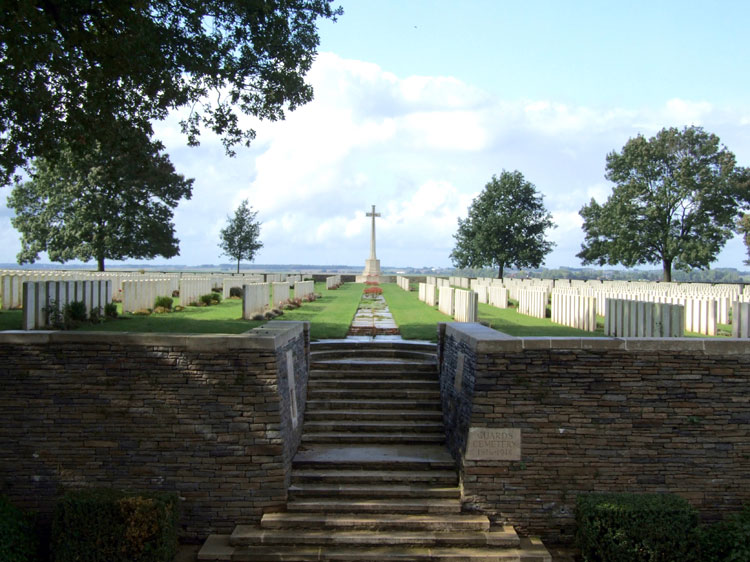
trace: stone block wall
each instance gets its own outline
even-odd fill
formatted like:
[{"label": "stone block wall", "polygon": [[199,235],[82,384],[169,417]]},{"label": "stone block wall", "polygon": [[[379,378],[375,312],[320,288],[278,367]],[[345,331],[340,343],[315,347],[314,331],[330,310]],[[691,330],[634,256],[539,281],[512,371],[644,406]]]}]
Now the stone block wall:
[{"label": "stone block wall", "polygon": [[[551,543],[573,541],[575,495],[591,491],[671,492],[687,498],[707,520],[714,520],[750,502],[750,341],[688,339],[512,338],[476,324],[448,323],[440,332],[441,391],[447,442],[459,465],[465,509],[483,512],[498,521],[511,523],[524,533],[538,534]],[[466,460],[466,443],[470,428],[520,428],[520,460]]]},{"label": "stone block wall", "polygon": [[0,333],[0,451],[0,490],[19,506],[39,512],[47,524],[55,502],[64,488],[103,486],[127,489],[175,491],[181,498],[181,537],[199,539],[213,532],[230,532],[238,522],[256,523],[265,511],[279,510],[285,505],[292,458],[300,442],[307,383],[308,324],[297,322],[272,322],[243,335],[198,335],[194,336],[68,332],[34,333]]}]

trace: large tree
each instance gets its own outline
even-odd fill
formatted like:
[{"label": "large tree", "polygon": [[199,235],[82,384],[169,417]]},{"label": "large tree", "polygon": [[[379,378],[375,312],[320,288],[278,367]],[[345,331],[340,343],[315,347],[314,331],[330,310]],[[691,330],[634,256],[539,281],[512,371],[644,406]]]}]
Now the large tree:
[{"label": "large tree", "polygon": [[244,199],[237,209],[233,217],[227,216],[227,226],[220,231],[220,241],[219,245],[224,254],[237,260],[237,273],[239,273],[241,260],[253,261],[256,253],[264,245],[259,241],[260,229],[260,224],[256,219],[257,211],[252,211],[252,207],[248,207],[248,201]]},{"label": "large tree", "polygon": [[193,180],[177,174],[167,155],[161,153],[161,145],[144,136],[138,129],[124,129],[108,144],[94,144],[86,154],[65,148],[52,160],[38,159],[32,164],[30,181],[17,183],[8,199],[8,205],[17,215],[10,221],[22,235],[22,250],[18,256],[19,263],[33,263],[41,252],[46,252],[52,261],[64,262],[74,259],[85,261],[95,258],[99,272],[104,270],[105,259],[172,257],[179,254],[179,241],[174,235],[173,210],[181,199],[191,197]]},{"label": "large tree", "polygon": [[737,221],[749,198],[747,169],[737,167],[734,155],[721,144],[718,137],[694,126],[681,129],[665,128],[648,140],[641,135],[629,140],[619,153],[614,151],[607,155],[606,178],[615,183],[612,194],[602,206],[593,199],[581,209],[585,239],[579,256],[585,264],[622,264],[628,267],[645,264],[662,264],[664,281],[671,281],[673,267],[684,270],[707,268],[736,229]]},{"label": "large tree", "polygon": [[546,229],[555,228],[550,215],[543,203],[543,196],[539,194],[533,184],[525,180],[520,172],[503,171],[499,177],[493,176],[479,196],[474,199],[468,210],[467,219],[458,219],[458,230],[454,237],[457,243],[451,255],[454,265],[459,268],[498,267],[498,278],[502,278],[505,267],[538,267],[555,244],[545,238]]},{"label": "large tree", "polygon": [[249,144],[256,133],[238,118],[243,114],[271,120],[283,118],[285,108],[292,110],[312,99],[312,88],[303,81],[320,43],[315,22],[319,18],[335,18],[342,10],[330,7],[331,0],[140,0],[5,0],[0,15],[0,185],[8,183],[14,171],[36,157],[49,158],[59,153],[63,141],[67,150],[87,152],[89,143],[115,135],[117,124],[125,122],[151,136],[151,121],[164,119],[170,110],[189,106],[190,114],[181,124],[190,144],[196,144],[200,130],[205,127],[221,135],[228,153],[239,143]]}]

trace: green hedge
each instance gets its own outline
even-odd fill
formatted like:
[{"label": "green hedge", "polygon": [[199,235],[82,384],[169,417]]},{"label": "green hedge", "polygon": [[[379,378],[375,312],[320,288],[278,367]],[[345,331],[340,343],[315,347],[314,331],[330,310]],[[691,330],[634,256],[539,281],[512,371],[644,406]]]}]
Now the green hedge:
[{"label": "green hedge", "polygon": [[672,494],[587,494],[578,496],[576,509],[577,541],[585,561],[652,562],[690,560],[694,556],[698,521],[697,513],[686,500]]},{"label": "green hedge", "polygon": [[11,504],[7,498],[0,496],[0,559],[4,562],[31,562],[37,560],[38,543],[33,523],[25,513]]},{"label": "green hedge", "polygon": [[54,515],[52,533],[52,551],[56,562],[172,562],[176,553],[177,542],[178,502],[176,494],[162,493],[148,493],[138,494],[106,489],[92,489],[68,492],[57,503]]},{"label": "green hedge", "polygon": [[700,533],[700,546],[698,558],[703,562],[745,562],[750,561],[750,505],[744,507],[742,512],[733,514],[723,521],[712,525],[703,527]]}]

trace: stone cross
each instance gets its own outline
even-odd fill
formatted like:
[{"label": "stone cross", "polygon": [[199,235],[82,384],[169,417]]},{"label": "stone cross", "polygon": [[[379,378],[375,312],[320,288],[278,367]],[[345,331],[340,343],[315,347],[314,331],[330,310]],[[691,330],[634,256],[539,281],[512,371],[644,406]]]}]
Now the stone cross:
[{"label": "stone cross", "polygon": [[369,259],[373,260],[377,259],[376,257],[375,240],[375,221],[376,217],[380,217],[381,215],[380,213],[376,213],[375,209],[375,205],[372,205],[372,212],[365,213],[367,217],[372,217],[371,236],[371,251]]}]

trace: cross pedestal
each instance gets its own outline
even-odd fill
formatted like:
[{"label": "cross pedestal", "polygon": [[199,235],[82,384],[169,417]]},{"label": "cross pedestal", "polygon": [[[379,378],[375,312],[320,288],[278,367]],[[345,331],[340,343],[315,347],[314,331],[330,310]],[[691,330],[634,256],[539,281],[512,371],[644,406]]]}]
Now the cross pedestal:
[{"label": "cross pedestal", "polygon": [[382,216],[375,211],[375,205],[372,205],[372,211],[367,213],[366,216],[372,218],[371,231],[370,257],[366,260],[365,267],[362,275],[357,277],[357,281],[360,282],[372,281],[379,282],[381,273],[380,268],[380,260],[376,258],[375,229],[375,218]]}]

